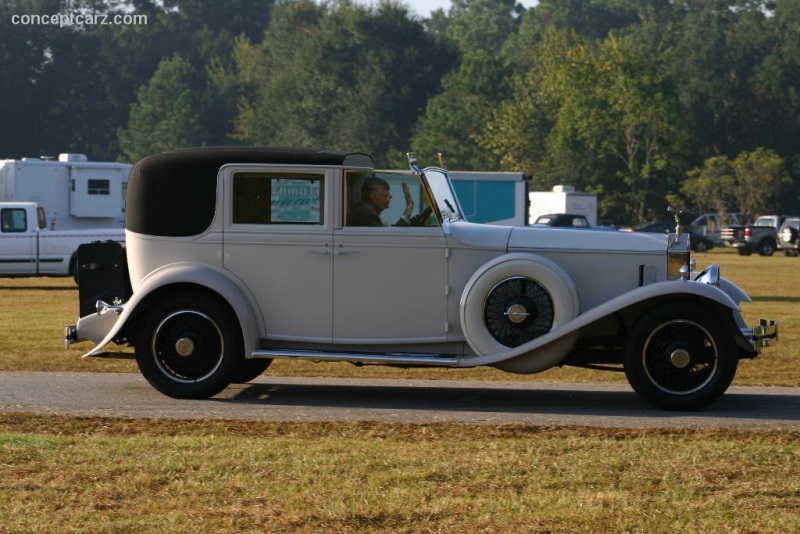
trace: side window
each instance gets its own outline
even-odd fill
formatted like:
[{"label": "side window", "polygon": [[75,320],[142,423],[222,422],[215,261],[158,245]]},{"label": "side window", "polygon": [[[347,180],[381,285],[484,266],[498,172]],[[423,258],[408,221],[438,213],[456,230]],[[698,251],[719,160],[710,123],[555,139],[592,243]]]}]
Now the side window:
[{"label": "side window", "polygon": [[25,232],[27,229],[27,215],[25,209],[14,208],[0,209],[0,221],[2,221],[2,232]]},{"label": "side window", "polygon": [[236,173],[233,179],[233,224],[297,224],[322,225],[324,221],[324,176],[315,174],[242,173]]},{"label": "side window", "polygon": [[438,226],[438,221],[432,211],[429,196],[418,176],[407,174],[380,172],[348,172],[345,179],[344,204],[345,226],[374,227]]},{"label": "side window", "polygon": [[90,195],[110,195],[110,180],[106,179],[88,179],[87,184],[87,193]]}]

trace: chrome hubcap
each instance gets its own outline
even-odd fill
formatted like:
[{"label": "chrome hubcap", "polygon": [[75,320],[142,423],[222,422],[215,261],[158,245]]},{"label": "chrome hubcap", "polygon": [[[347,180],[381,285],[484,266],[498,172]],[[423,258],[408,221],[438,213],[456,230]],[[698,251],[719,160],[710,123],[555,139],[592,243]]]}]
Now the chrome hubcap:
[{"label": "chrome hubcap", "polygon": [[176,342],[175,347],[176,352],[179,356],[186,357],[190,356],[194,353],[195,345],[193,341],[189,338],[183,337]]},{"label": "chrome hubcap", "polygon": [[530,314],[528,313],[527,309],[524,305],[520,304],[514,304],[509,306],[504,314],[508,319],[511,322],[515,324],[519,324],[525,321]]},{"label": "chrome hubcap", "polygon": [[670,355],[670,361],[676,368],[681,369],[685,368],[690,364],[691,358],[689,352],[684,349],[675,349]]}]

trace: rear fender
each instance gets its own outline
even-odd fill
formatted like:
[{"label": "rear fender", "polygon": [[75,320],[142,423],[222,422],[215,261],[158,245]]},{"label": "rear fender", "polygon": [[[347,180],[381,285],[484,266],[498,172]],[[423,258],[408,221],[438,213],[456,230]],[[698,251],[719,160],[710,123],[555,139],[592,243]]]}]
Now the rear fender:
[{"label": "rear fender", "polygon": [[[212,291],[228,302],[236,314],[243,336],[245,354],[250,354],[258,348],[259,326],[264,324],[262,315],[252,296],[224,271],[211,268],[206,265],[188,263],[169,264],[152,272],[144,279],[129,301],[118,308],[121,312],[102,340],[90,351],[85,354],[84,358],[92,356],[100,352],[103,347],[118,337],[142,304],[154,293],[169,286],[180,284],[196,285]],[[101,312],[103,316],[110,314],[116,314],[118,310],[109,309]],[[103,319],[102,323],[110,325],[110,320]]]}]

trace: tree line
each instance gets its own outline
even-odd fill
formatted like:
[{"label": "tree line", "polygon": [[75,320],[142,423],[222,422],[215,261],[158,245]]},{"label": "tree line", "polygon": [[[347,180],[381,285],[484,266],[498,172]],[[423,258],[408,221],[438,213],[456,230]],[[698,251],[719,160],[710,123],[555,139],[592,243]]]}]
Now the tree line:
[{"label": "tree line", "polygon": [[[532,176],[532,188],[543,191],[561,183],[598,194],[601,216],[622,224],[665,217],[667,204],[693,212],[736,210],[749,219],[762,212],[800,212],[800,31],[800,4],[794,0],[542,0],[527,10],[510,0],[451,0],[451,6],[420,19],[398,0],[372,2],[292,0],[4,0],[0,8],[0,157],[13,158],[82,151],[95,160],[132,161],[154,152],[186,146],[245,144],[321,147],[369,152],[381,167],[405,167],[404,153],[412,149],[423,163],[434,164],[439,151],[453,170],[522,171]],[[100,14],[87,20],[113,20],[112,15],[137,14],[137,24],[20,24],[38,14]]]}]

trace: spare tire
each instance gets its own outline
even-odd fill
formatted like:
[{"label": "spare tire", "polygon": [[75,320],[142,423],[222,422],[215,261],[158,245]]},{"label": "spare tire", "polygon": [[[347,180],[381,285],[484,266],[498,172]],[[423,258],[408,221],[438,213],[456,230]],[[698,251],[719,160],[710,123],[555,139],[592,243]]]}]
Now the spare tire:
[{"label": "spare tire", "polygon": [[467,282],[460,301],[460,317],[462,329],[467,342],[474,352],[480,355],[492,354],[524,344],[574,319],[579,314],[579,302],[575,285],[567,273],[555,263],[542,257],[528,254],[510,254],[496,259],[484,265]]},{"label": "spare tire", "polygon": [[787,226],[782,229],[780,236],[780,240],[785,243],[790,244],[795,242],[797,238],[797,229],[790,226]]}]

